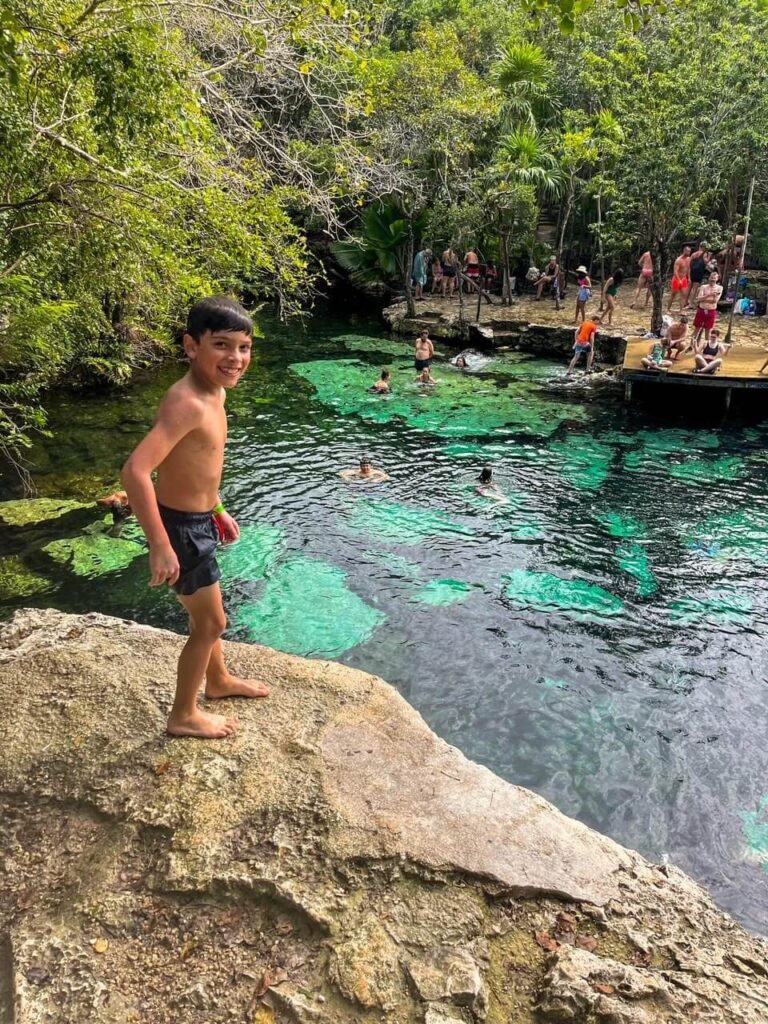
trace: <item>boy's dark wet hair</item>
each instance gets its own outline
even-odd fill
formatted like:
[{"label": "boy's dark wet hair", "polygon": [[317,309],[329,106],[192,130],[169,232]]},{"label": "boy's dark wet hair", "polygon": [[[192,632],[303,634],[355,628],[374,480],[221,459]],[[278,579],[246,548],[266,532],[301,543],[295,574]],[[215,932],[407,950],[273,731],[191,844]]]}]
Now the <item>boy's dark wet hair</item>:
[{"label": "boy's dark wet hair", "polygon": [[381,379],[384,380],[388,379],[390,376],[390,371],[387,369],[382,369],[381,374]]},{"label": "boy's dark wet hair", "polygon": [[492,479],[493,472],[491,467],[485,467],[481,470],[479,478],[479,482],[484,483],[490,483]]},{"label": "boy's dark wet hair", "polygon": [[225,296],[210,296],[196,303],[189,312],[187,321],[186,332],[198,342],[206,331],[217,332],[242,332],[252,336],[253,326],[251,318],[244,308],[236,301]]},{"label": "boy's dark wet hair", "polygon": [[370,456],[366,455],[362,455],[359,460],[360,467],[367,465],[372,465]]}]

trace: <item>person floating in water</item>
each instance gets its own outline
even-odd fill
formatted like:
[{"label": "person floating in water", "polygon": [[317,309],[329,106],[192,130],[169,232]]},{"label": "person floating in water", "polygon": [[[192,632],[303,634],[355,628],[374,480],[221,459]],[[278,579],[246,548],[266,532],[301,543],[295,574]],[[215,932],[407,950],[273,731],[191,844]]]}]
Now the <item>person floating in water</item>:
[{"label": "person floating in water", "polygon": [[97,504],[106,507],[111,511],[113,524],[109,532],[110,536],[115,538],[119,537],[127,520],[133,514],[125,491],[117,491],[110,495],[97,499]]},{"label": "person floating in water", "polygon": [[[217,739],[236,733],[236,719],[206,712],[197,706],[198,692],[204,681],[207,699],[266,697],[270,690],[259,682],[234,677],[225,666],[221,638],[227,626],[219,583],[220,572],[216,559],[217,540],[231,544],[241,535],[237,523],[224,509],[219,493],[227,431],[224,403],[226,390],[235,387],[251,363],[252,321],[241,305],[226,297],[209,297],[195,304],[189,314],[183,345],[190,365],[186,375],[169,389],[162,400],[153,427],[129,457],[121,474],[130,504],[149,542],[150,586],[171,585],[189,616],[190,635],[179,657],[175,697],[166,728],[170,735]],[[158,471],[154,487],[151,475]]]},{"label": "person floating in water", "polygon": [[508,503],[508,499],[499,486],[493,479],[493,470],[489,467],[484,467],[479,475],[475,489],[476,493],[499,503]]},{"label": "person floating in water", "polygon": [[423,386],[430,387],[434,386],[438,383],[436,379],[432,377],[428,365],[419,374],[415,380],[419,384]]},{"label": "person floating in water", "polygon": [[469,365],[466,357],[462,353],[455,358],[454,363],[455,366],[460,369],[465,370],[469,368]]},{"label": "person floating in water", "polygon": [[345,480],[362,481],[373,483],[388,481],[390,478],[383,470],[373,467],[369,456],[361,456],[358,468],[352,468],[340,471],[339,475]]},{"label": "person floating in water", "polygon": [[390,383],[390,371],[386,369],[382,369],[380,378],[367,390],[372,393],[385,395],[391,393]]},{"label": "person floating in water", "polygon": [[575,332],[574,354],[566,372],[570,374],[583,354],[586,358],[586,372],[591,372],[594,356],[594,349],[595,337],[602,318],[598,315],[584,321]]}]

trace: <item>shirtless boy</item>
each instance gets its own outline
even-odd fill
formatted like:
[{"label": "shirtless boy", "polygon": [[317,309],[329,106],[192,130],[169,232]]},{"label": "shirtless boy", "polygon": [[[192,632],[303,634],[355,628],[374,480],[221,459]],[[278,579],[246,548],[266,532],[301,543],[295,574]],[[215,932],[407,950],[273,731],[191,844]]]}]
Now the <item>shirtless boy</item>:
[{"label": "shirtless boy", "polygon": [[681,254],[676,258],[673,267],[673,275],[671,283],[671,292],[667,309],[670,313],[676,295],[679,299],[681,312],[688,294],[691,257],[691,247],[686,245],[683,249]]},{"label": "shirtless boy", "polygon": [[[191,309],[182,343],[191,366],[183,378],[171,386],[161,402],[154,425],[126,462],[122,477],[131,506],[149,542],[150,586],[171,585],[188,613],[190,634],[178,660],[176,693],[166,728],[171,735],[218,739],[236,732],[235,719],[205,712],[197,706],[197,693],[205,679],[205,698],[266,697],[269,691],[263,684],[234,677],[225,666],[221,641],[226,626],[216,556],[217,534],[225,544],[239,539],[239,527],[220,502],[219,490],[227,431],[224,407],[225,390],[236,386],[251,360],[252,326],[249,316],[239,304],[225,297],[210,297],[199,302]],[[154,487],[151,476],[158,470]]]}]

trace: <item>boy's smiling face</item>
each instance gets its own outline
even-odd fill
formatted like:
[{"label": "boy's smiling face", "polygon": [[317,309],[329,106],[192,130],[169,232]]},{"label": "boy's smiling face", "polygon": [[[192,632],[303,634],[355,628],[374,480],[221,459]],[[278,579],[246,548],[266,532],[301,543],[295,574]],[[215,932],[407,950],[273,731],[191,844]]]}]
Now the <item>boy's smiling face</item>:
[{"label": "boy's smiling face", "polygon": [[184,334],[184,349],[190,361],[193,372],[203,382],[212,386],[231,388],[237,384],[245,372],[251,360],[252,337],[244,331],[213,331],[205,330],[198,341],[189,334]]}]

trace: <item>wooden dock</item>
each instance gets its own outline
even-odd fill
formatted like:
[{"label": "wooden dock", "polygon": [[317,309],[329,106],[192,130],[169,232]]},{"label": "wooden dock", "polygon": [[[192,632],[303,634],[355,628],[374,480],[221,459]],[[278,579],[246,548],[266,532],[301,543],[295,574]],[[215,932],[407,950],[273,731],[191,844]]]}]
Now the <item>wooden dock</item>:
[{"label": "wooden dock", "polygon": [[654,339],[628,338],[626,345],[626,350],[622,368],[626,399],[631,401],[634,382],[653,385],[671,385],[723,389],[726,408],[730,405],[732,392],[736,390],[768,390],[768,372],[761,374],[760,369],[768,359],[768,349],[752,345],[741,345],[731,348],[723,360],[721,368],[714,374],[694,374],[695,363],[693,353],[688,353],[667,369],[657,370],[646,370],[640,360],[648,355],[654,343]]}]

